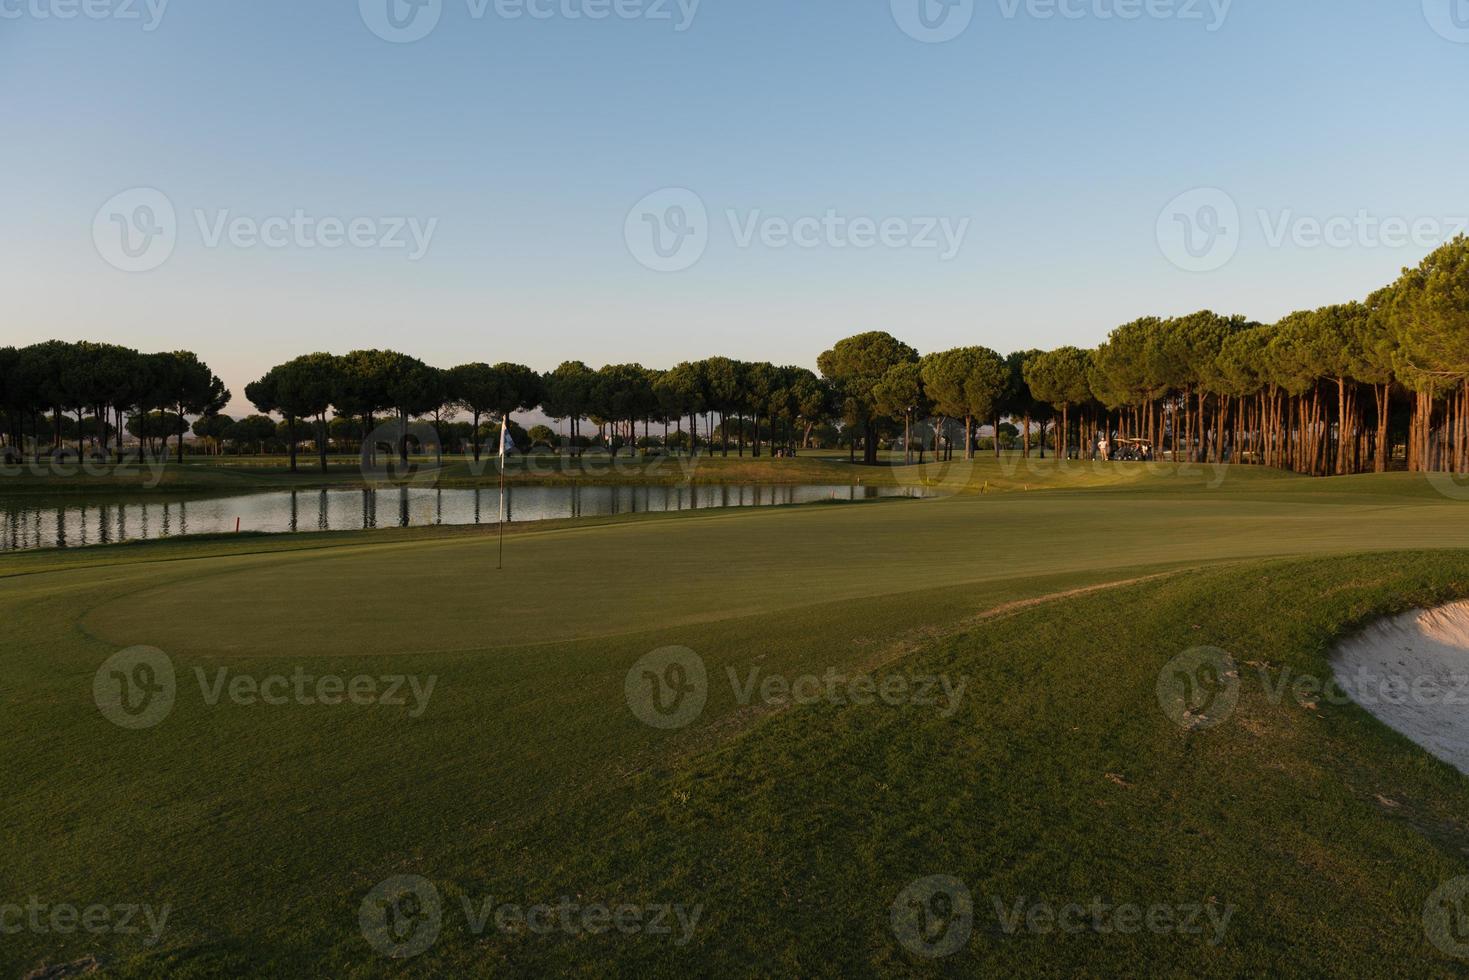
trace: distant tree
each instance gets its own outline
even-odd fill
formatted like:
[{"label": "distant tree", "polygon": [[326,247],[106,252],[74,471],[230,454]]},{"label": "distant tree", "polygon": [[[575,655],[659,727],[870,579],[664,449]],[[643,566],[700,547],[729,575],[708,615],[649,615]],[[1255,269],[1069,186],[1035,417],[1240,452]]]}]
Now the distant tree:
[{"label": "distant tree", "polygon": [[729,413],[738,411],[742,401],[741,382],[743,373],[738,363],[728,357],[716,356],[700,362],[707,409],[718,414],[720,419],[722,455],[727,457],[729,453],[728,435],[724,428],[724,420]]},{"label": "distant tree", "polygon": [[202,416],[193,423],[192,430],[195,436],[201,443],[205,443],[217,450],[221,448],[224,440],[236,424],[236,420],[227,415],[218,414],[211,416]]},{"label": "distant tree", "polygon": [[1087,402],[1093,395],[1090,382],[1091,356],[1086,352],[1074,347],[1064,347],[1037,354],[1025,360],[1022,370],[1024,379],[1034,399],[1060,411],[1061,427],[1057,443],[1057,452],[1064,460],[1069,452],[1069,413],[1073,406]]},{"label": "distant tree", "polygon": [[417,414],[430,419],[435,435],[435,450],[436,465],[441,467],[443,446],[448,434],[446,427],[447,417],[458,411],[460,403],[453,395],[449,371],[429,366],[425,392]]},{"label": "distant tree", "polygon": [[903,419],[904,434],[905,464],[911,464],[913,460],[911,440],[914,413],[920,410],[926,398],[922,376],[919,364],[909,361],[902,361],[892,366],[873,389],[874,408],[880,415]]},{"label": "distant tree", "polygon": [[489,364],[477,362],[454,367],[448,371],[448,387],[452,398],[472,415],[471,443],[474,461],[480,461],[481,446],[478,436],[482,418],[494,412],[498,403],[500,388],[499,376]]},{"label": "distant tree", "polygon": [[277,412],[283,415],[287,426],[287,440],[291,472],[296,472],[298,441],[296,429],[299,420],[312,420],[321,473],[327,472],[327,433],[326,412],[330,408],[333,395],[340,383],[338,358],[326,353],[316,353],[299,357],[272,368],[262,379],[246,386],[246,396],[259,411],[266,413]]},{"label": "distant tree", "polygon": [[264,453],[265,442],[275,435],[276,425],[269,417],[261,415],[250,415],[232,424],[225,433],[223,438],[239,447],[254,443],[258,453]]},{"label": "distant tree", "polygon": [[129,433],[139,439],[140,446],[146,442],[152,451],[156,453],[160,442],[166,452],[167,439],[182,435],[189,427],[187,421],[177,413],[162,411],[155,411],[145,414],[131,416],[126,426]]},{"label": "distant tree", "polygon": [[0,346],[0,415],[3,415],[5,426],[2,436],[7,447],[18,455],[24,451],[24,416],[29,400],[20,368],[21,355],[15,346]]},{"label": "distant tree", "polygon": [[780,370],[783,385],[788,393],[788,402],[796,419],[803,423],[802,442],[803,448],[807,446],[813,428],[826,423],[838,416],[839,409],[836,403],[835,392],[831,384],[808,369],[799,367],[788,367]]},{"label": "distant tree", "polygon": [[569,446],[576,447],[580,436],[580,420],[588,416],[597,374],[581,361],[566,361],[543,378],[543,409],[550,418],[568,421]]},{"label": "distant tree", "polygon": [[[176,351],[154,356],[156,372],[154,377],[157,395],[162,397],[161,403],[182,418],[192,414],[217,414],[229,400],[230,393],[223,384],[194,353],[187,351]],[[183,432],[188,430],[186,425],[177,435],[177,461],[183,462]]]},{"label": "distant tree", "polygon": [[376,418],[388,412],[394,404],[388,389],[393,372],[401,366],[403,356],[389,350],[356,350],[338,358],[337,384],[330,402],[341,415],[361,419],[361,435],[360,442],[363,465],[375,465],[377,446],[370,437],[374,431]]},{"label": "distant tree", "polygon": [[844,413],[852,424],[862,427],[864,435],[864,465],[877,465],[877,422],[878,416],[873,391],[891,368],[900,363],[917,361],[917,354],[912,348],[885,332],[874,331],[846,338],[818,357],[818,365],[822,374],[836,386],[844,402]]},{"label": "distant tree", "polygon": [[659,376],[655,381],[654,394],[662,413],[669,417],[680,419],[680,430],[683,418],[687,418],[690,424],[688,447],[691,456],[697,455],[699,443],[697,417],[706,407],[702,371],[698,365],[691,362],[682,362]]},{"label": "distant tree", "polygon": [[408,461],[408,424],[411,419],[427,414],[443,402],[443,380],[440,372],[414,357],[396,352],[384,352],[385,381],[384,392],[390,406],[394,409],[398,422],[396,448],[400,463],[406,465]]},{"label": "distant tree", "polygon": [[515,434],[518,427],[513,425],[512,416],[518,411],[535,409],[542,400],[544,388],[540,376],[528,366],[512,363],[501,363],[494,366],[499,388],[493,408],[501,416],[502,422],[512,422],[511,434]]},{"label": "distant tree", "polygon": [[745,409],[753,416],[752,455],[758,458],[761,454],[761,435],[760,420],[767,415],[774,394],[780,383],[779,373],[773,364],[765,361],[743,364],[741,370],[742,376],[741,383]]},{"label": "distant tree", "polygon": [[983,347],[965,347],[928,355],[921,364],[921,372],[925,387],[937,413],[947,418],[964,419],[964,450],[966,461],[974,458],[974,421],[993,418],[997,414],[1009,377],[1005,361],[993,350]]}]

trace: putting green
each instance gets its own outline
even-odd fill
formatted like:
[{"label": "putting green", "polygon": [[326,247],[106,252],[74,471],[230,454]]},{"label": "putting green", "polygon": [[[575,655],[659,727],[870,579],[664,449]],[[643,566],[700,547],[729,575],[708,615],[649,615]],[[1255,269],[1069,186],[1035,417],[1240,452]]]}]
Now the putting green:
[{"label": "putting green", "polygon": [[388,653],[473,650],[568,640],[793,609],[804,605],[963,584],[1151,565],[1194,565],[1252,557],[1428,547],[1469,547],[1469,525],[1459,504],[1436,496],[1372,497],[1342,502],[1323,485],[1291,481],[1289,489],[1222,494],[1114,493],[1043,493],[740,512],[518,536],[510,540],[506,571],[496,572],[494,541],[483,537],[408,542],[295,553],[199,560],[183,570],[158,570],[145,586],[102,603],[81,620],[91,634],[118,645],[146,644],[181,653],[254,655]]}]

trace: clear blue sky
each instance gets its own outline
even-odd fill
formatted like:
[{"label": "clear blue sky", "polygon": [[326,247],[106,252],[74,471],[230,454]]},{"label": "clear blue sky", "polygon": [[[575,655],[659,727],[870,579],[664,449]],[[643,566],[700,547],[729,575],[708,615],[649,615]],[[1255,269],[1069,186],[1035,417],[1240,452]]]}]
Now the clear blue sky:
[{"label": "clear blue sky", "polygon": [[[973,342],[1000,349],[1094,343],[1125,319],[1209,307],[1268,320],[1296,308],[1361,296],[1428,250],[1353,239],[1345,248],[1272,245],[1258,218],[1356,216],[1448,220],[1469,215],[1469,46],[1434,30],[1420,0],[1235,0],[1217,31],[1206,0],[1196,21],[1174,17],[1103,18],[1120,0],[1072,0],[1080,18],[1046,17],[1013,0],[976,0],[969,28],[946,44],[921,43],[902,31],[888,0],[703,0],[686,31],[675,0],[671,20],[566,18],[599,0],[555,0],[550,19],[472,16],[472,0],[444,0],[438,26],[417,43],[388,43],[370,31],[357,0],[172,1],[153,31],[145,0],[128,1],[141,19],[37,16],[82,0],[0,0],[3,341],[95,337],[148,349],[195,348],[236,392],[274,362],[308,351],[391,345],[437,364],[514,359],[544,370],[568,358],[663,365],[716,353],[809,365],[834,339],[863,329],[888,329],[924,351]],[[428,254],[414,263],[401,250],[208,247],[194,211],[262,219],[299,210],[315,217],[438,219]],[[962,251],[946,262],[932,249],[739,246],[725,213],[776,215],[969,220]],[[709,210],[708,250],[690,270],[659,274],[636,261],[623,235],[634,202],[667,186],[693,189]],[[137,186],[160,189],[178,211],[177,249],[150,272],[119,272],[98,253],[92,223],[104,201]],[[1220,269],[1190,273],[1170,262],[1156,235],[1160,212],[1179,194],[1201,186],[1223,188],[1240,208],[1238,255]]]}]

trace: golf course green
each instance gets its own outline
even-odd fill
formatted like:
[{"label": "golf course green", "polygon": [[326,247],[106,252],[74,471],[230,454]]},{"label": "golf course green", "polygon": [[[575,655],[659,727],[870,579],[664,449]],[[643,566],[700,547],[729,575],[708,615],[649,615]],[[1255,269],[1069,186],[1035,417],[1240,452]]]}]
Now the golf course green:
[{"label": "golf course green", "polygon": [[[1469,525],[1462,502],[1418,474],[1311,479],[1258,468],[1028,465],[981,460],[968,470],[881,467],[874,478],[933,488],[936,498],[588,519],[514,529],[499,571],[493,527],[186,539],[0,556],[0,619],[7,624],[0,715],[3,730],[0,925],[33,915],[42,925],[0,934],[0,973],[95,961],[116,976],[680,975],[1116,975],[1143,961],[1169,975],[1456,975],[1469,967],[1433,929],[1436,889],[1469,871],[1469,782],[1353,705],[1319,695],[1334,639],[1384,614],[1469,594]],[[1176,657],[1205,647],[1225,652],[1236,702],[1204,724],[1171,714],[1160,690]],[[176,688],[140,714],[119,713],[107,684],[158,685],[164,664]]]}]

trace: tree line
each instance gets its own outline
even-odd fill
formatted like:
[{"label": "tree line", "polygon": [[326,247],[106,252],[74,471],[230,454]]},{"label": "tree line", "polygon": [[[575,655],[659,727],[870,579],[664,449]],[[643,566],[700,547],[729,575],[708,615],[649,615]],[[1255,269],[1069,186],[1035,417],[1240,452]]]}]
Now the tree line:
[{"label": "tree line", "polygon": [[[534,409],[568,424],[570,447],[592,443],[581,429],[586,421],[596,426],[597,440],[612,447],[637,445],[639,424],[646,438],[655,423],[663,428],[662,445],[685,443],[692,452],[718,444],[727,456],[733,439],[742,455],[748,431],[753,454],[761,454],[762,438],[791,439],[797,427],[803,434],[832,416],[833,387],[808,369],[744,363],[720,356],[659,371],[636,364],[611,364],[595,370],[580,361],[567,361],[544,376],[521,364],[472,362],[441,370],[407,354],[386,350],[362,350],[339,356],[325,353],[308,354],[278,365],[244,389],[247,398],[261,412],[279,414],[286,422],[294,467],[298,423],[315,443],[321,467],[326,466],[330,428],[327,416],[355,421],[365,457],[377,451],[386,421],[391,450],[406,462],[412,438],[411,422],[430,424],[440,447],[446,423],[461,413],[470,416],[469,449],[478,462],[487,432],[482,420],[494,419],[513,427],[513,415]],[[728,424],[734,418],[753,421],[753,428]]]},{"label": "tree line", "polygon": [[177,436],[177,458],[183,457],[183,426],[161,432],[159,425],[169,413],[175,417],[217,415],[232,397],[218,377],[191,351],[143,353],[116,344],[51,340],[21,348],[0,346],[0,433],[9,452],[22,452],[28,440],[37,451],[48,434],[52,453],[64,450],[63,425],[69,421],[80,453],[83,440],[122,456],[122,433],[125,428],[139,436],[140,455],[146,438]]},{"label": "tree line", "polygon": [[858,335],[821,356],[821,369],[842,394],[844,422],[866,428],[867,461],[875,461],[875,427],[881,419],[933,416],[964,421],[966,453],[972,454],[974,420],[1025,419],[1027,451],[1030,421],[1043,409],[1056,417],[1055,448],[1063,455],[1091,453],[1103,443],[1129,439],[1183,462],[1248,462],[1317,475],[1378,471],[1401,465],[1411,471],[1469,472],[1469,240],[1460,235],[1366,298],[1292,313],[1271,324],[1205,311],[1181,317],[1144,317],[1118,327],[1093,351],[1072,347],[1000,356],[988,348],[974,347],[922,356],[885,333]]},{"label": "tree line", "polygon": [[461,434],[476,460],[502,421],[524,438],[512,416],[535,408],[569,425],[569,447],[590,445],[583,423],[595,426],[595,441],[613,449],[652,443],[759,456],[765,448],[807,445],[815,428],[835,425],[843,443],[874,465],[883,440],[901,440],[908,461],[927,452],[975,455],[977,425],[993,425],[997,452],[1004,418],[1023,427],[1022,450],[1052,446],[1061,455],[1094,453],[1102,442],[1135,441],[1181,461],[1249,462],[1324,476],[1403,466],[1413,471],[1469,469],[1469,240],[1460,236],[1364,299],[1291,314],[1271,325],[1206,311],[1180,317],[1145,317],[1117,327],[1096,349],[1025,350],[1006,355],[975,345],[923,355],[888,333],[874,330],[841,340],[818,358],[818,370],[714,357],[661,370],[628,363],[594,368],[572,360],[543,375],[521,364],[470,363],[441,370],[402,352],[382,350],[306,354],[276,366],[244,390],[261,415],[238,421],[219,416],[231,393],[192,352],[142,354],[114,344],[50,342],[0,350],[0,404],[7,446],[23,448],[27,431],[38,453],[43,427],[50,430],[52,452],[63,447],[63,420],[75,439],[121,453],[124,427],[143,441],[174,438],[180,459],[189,414],[200,437],[261,442],[279,427],[295,470],[300,443],[312,440],[325,470],[329,440],[353,429],[365,455],[375,454],[381,441],[406,462],[415,424],[427,423],[439,437],[464,414],[473,421]]},{"label": "tree line", "polygon": [[1033,393],[1062,412],[1061,432],[1088,444],[1102,437],[1142,439],[1186,461],[1244,461],[1316,475],[1382,471],[1399,464],[1411,471],[1467,471],[1469,461],[1469,239],[1460,236],[1366,298],[1293,313],[1270,325],[1206,312],[1175,318],[1146,317],[1120,326],[1093,352],[1067,348],[1043,354],[1025,367]]}]

